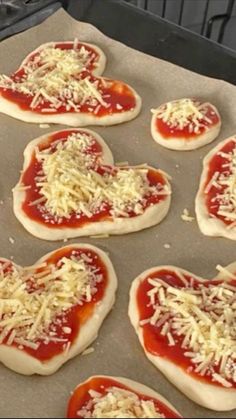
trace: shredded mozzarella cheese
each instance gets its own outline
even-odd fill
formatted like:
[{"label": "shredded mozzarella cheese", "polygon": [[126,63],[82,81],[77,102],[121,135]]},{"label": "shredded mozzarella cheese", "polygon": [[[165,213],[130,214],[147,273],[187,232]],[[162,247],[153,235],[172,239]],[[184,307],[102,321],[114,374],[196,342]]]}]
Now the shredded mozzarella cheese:
[{"label": "shredded mozzarella cheese", "polygon": [[201,132],[201,128],[205,128],[206,124],[212,124],[212,121],[206,115],[208,108],[208,104],[199,102],[188,98],[177,100],[165,104],[156,109],[152,110],[153,114],[159,119],[160,119],[172,128],[182,130],[186,127],[188,127],[188,132],[198,134]]},{"label": "shredded mozzarella cheese", "polygon": [[[10,267],[4,263],[0,261],[0,343],[3,343],[8,336],[7,345],[11,345],[14,343],[36,350],[39,346],[41,341],[48,343],[51,341],[68,343],[69,336],[72,330],[67,325],[63,325],[66,320],[64,316],[65,312],[77,304],[82,305],[86,302],[90,302],[93,296],[97,291],[96,284],[102,281],[102,276],[91,264],[87,263],[88,255],[82,253],[79,257],[73,251],[71,257],[64,257],[55,265],[52,264],[45,267],[38,273],[34,267],[30,269],[17,268],[14,264]],[[60,333],[57,330],[58,326],[62,326]]]},{"label": "shredded mozzarella cheese", "polygon": [[228,161],[222,165],[222,171],[215,172],[211,179],[205,188],[205,194],[211,193],[213,186],[216,190],[216,192],[211,199],[211,205],[213,208],[218,205],[217,215],[229,222],[232,224],[229,224],[229,228],[235,228],[236,214],[236,143],[234,149],[228,153],[224,153],[220,151],[217,154]]},{"label": "shredded mozzarella cheese", "polygon": [[[41,197],[29,205],[38,205],[41,210],[44,217],[50,222],[49,214],[60,223],[63,217],[70,218],[71,214],[76,214],[77,219],[84,215],[89,218],[107,208],[109,209],[110,216],[115,217],[128,217],[131,211],[136,215],[144,214],[146,198],[151,195],[169,195],[170,191],[167,185],[158,184],[154,186],[150,186],[148,178],[148,168],[142,168],[128,169],[122,168],[116,169],[106,166],[99,166],[99,160],[95,158],[94,153],[86,153],[89,144],[84,142],[84,136],[72,134],[65,142],[59,142],[54,150],[47,149],[40,151],[36,151],[36,157],[38,161],[42,163],[42,169],[43,175],[38,175],[36,184]],[[99,174],[99,168],[104,172]]]},{"label": "shredded mozzarella cheese", "polygon": [[[211,375],[213,381],[219,382],[226,387],[232,387],[232,382],[236,383],[236,330],[235,326],[236,318],[236,307],[235,303],[236,293],[236,286],[230,285],[226,282],[223,282],[219,285],[214,284],[207,286],[203,284],[195,283],[194,279],[188,282],[188,285],[180,288],[170,286],[162,280],[158,278],[151,278],[147,280],[152,287],[148,294],[153,311],[152,317],[148,319],[141,319],[140,326],[142,327],[149,323],[156,327],[161,327],[161,334],[167,337],[170,346],[175,346],[177,340],[185,351],[184,355],[190,359],[193,366],[193,370],[202,376]],[[183,275],[180,271],[176,273],[180,279]]]},{"label": "shredded mozzarella cheese", "polygon": [[96,66],[96,54],[89,51],[83,46],[79,49],[63,49],[53,46],[49,46],[44,48],[37,54],[26,62],[24,66],[24,76],[10,78],[4,75],[0,75],[0,87],[22,93],[32,98],[30,106],[33,110],[39,109],[43,112],[56,112],[62,105],[68,111],[72,110],[79,113],[81,105],[85,104],[90,106],[93,111],[100,105],[107,107],[109,106],[102,96],[101,84],[98,79],[93,79],[91,75],[80,78],[81,72],[87,68],[93,59]]},{"label": "shredded mozzarella cheese", "polygon": [[84,352],[83,350],[82,356],[85,356],[93,353],[95,350],[93,347],[91,347],[87,348]]},{"label": "shredded mozzarella cheese", "polygon": [[181,219],[186,222],[190,222],[194,221],[194,217],[190,215],[189,211],[186,207],[183,211],[183,213],[181,215]]},{"label": "shredded mozzarella cheese", "polygon": [[116,387],[111,387],[106,390],[106,395],[101,395],[103,394],[90,389],[89,394],[91,398],[81,410],[77,412],[77,415],[84,418],[166,418],[160,412],[152,400],[142,400],[138,395],[133,392]]}]

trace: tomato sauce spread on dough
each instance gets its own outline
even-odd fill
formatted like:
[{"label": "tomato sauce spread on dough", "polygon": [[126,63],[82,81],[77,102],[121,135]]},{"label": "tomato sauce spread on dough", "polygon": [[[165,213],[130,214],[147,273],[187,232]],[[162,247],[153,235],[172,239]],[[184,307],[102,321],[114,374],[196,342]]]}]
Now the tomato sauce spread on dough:
[{"label": "tomato sauce spread on dough", "polygon": [[[29,55],[27,62],[33,63],[37,64],[38,69],[43,65],[40,55],[44,49],[48,47],[54,49],[58,49],[64,51],[75,51],[75,57],[77,53],[77,59],[80,60],[81,58],[81,49],[85,55],[83,59],[84,69],[85,69],[92,73],[96,69],[98,60],[99,60],[99,55],[98,51],[91,46],[80,42],[74,42],[65,42],[57,42],[50,44],[46,45]],[[19,70],[15,72],[13,76],[16,81],[21,80],[26,74],[24,68],[20,68]]]},{"label": "tomato sauce spread on dough", "polygon": [[[225,282],[219,280],[201,281],[183,272],[166,269],[161,269],[150,274],[140,283],[136,294],[138,310],[145,350],[151,354],[171,362],[196,379],[206,383],[228,388],[236,388],[235,366],[235,340],[234,327],[235,309],[232,302],[236,292],[236,280]],[[232,317],[225,317],[226,307]]]},{"label": "tomato sauce spread on dough", "polygon": [[[125,207],[122,206],[123,194],[118,196],[121,207],[114,209],[113,201],[101,196],[104,187],[106,194],[116,194],[112,185],[113,181],[120,185],[121,191],[125,190],[125,182],[132,188],[131,180],[135,183],[137,169],[127,168],[117,168],[113,166],[102,165],[99,160],[101,153],[101,145],[92,137],[86,147],[82,146],[83,140],[72,138],[73,134],[71,130],[51,135],[46,142],[39,144],[38,149],[41,157],[37,158],[36,152],[33,153],[28,167],[24,172],[21,179],[25,196],[22,208],[27,217],[52,229],[68,227],[77,228],[93,222],[111,220],[115,217],[127,217],[131,218],[143,213],[147,208],[164,200],[169,194],[165,179],[161,172],[150,168],[140,169],[137,187],[141,188],[140,197],[132,204],[132,196],[125,201]],[[58,170],[59,174],[57,179],[52,175],[56,188],[60,182],[61,192],[55,191],[50,182],[45,183],[45,170],[49,170],[42,153],[50,154],[57,153]],[[80,203],[76,196],[81,190],[83,179],[89,179],[89,191],[85,186],[84,194],[90,193],[93,186],[92,180],[94,179],[94,189],[89,209],[79,208]],[[67,215],[62,207],[53,209],[55,195],[60,205],[66,205],[73,199],[72,205],[78,205],[78,211],[71,209]],[[73,152],[67,155],[68,163],[63,173],[63,182],[61,173],[65,164],[65,150],[57,150],[60,142],[66,147],[75,147]],[[65,176],[72,176],[76,192],[71,190],[71,183],[64,181]],[[73,176],[80,176],[78,181],[80,186],[80,191],[76,189],[76,181]],[[98,187],[100,188],[99,201],[94,198]],[[50,200],[46,199],[48,193],[54,194]],[[82,158],[77,163],[78,152]],[[64,164],[59,160],[60,156],[64,159]],[[82,149],[76,148],[77,144],[81,145]],[[87,205],[87,201],[84,197],[82,201]],[[42,186],[46,192],[43,196]],[[62,200],[65,195],[66,203]],[[69,190],[67,195],[63,192]],[[74,135],[78,135],[76,129]],[[82,129],[79,135],[83,135]]]},{"label": "tomato sauce spread on dough", "polygon": [[214,127],[220,120],[219,116],[214,107],[210,103],[203,104],[195,100],[187,99],[182,99],[182,100],[170,102],[153,111],[153,112],[156,117],[155,122],[155,126],[158,132],[166,139],[179,138],[179,139],[183,138],[186,140],[194,140],[208,130]]},{"label": "tomato sauce spread on dough", "polygon": [[[103,299],[108,282],[108,270],[100,257],[94,250],[70,246],[52,253],[49,258],[44,260],[43,267],[32,267],[33,272],[29,272],[25,279],[26,272],[18,269],[10,262],[0,261],[0,269],[4,269],[2,281],[8,280],[9,286],[7,291],[9,295],[3,295],[6,299],[6,307],[14,294],[14,290],[19,282],[23,291],[17,298],[26,306],[27,312],[18,313],[17,307],[13,307],[10,313],[10,309],[0,317],[0,344],[16,347],[40,361],[48,361],[56,356],[67,352],[79,336],[81,327],[92,317],[96,304]],[[75,271],[78,262],[77,286],[79,282],[80,268],[84,275],[84,267],[89,273],[87,287],[91,287],[91,292],[88,298],[84,295],[84,288],[79,295],[75,293],[73,299],[67,301],[61,284],[64,280],[68,284],[70,280],[69,275]],[[49,299],[54,297],[55,307],[62,305],[61,310],[57,308],[51,318],[47,311],[41,312],[44,305],[46,310],[54,310]],[[11,327],[6,328],[10,321],[14,321],[19,315],[23,323],[17,323]],[[39,328],[41,317],[45,316],[39,330],[32,335],[32,329],[37,322]],[[35,304],[42,295],[42,305],[41,309]],[[65,278],[56,273],[61,269]],[[56,279],[49,279],[48,275],[52,273]],[[71,263],[70,270],[66,272],[67,264]],[[71,293],[75,290],[71,287]],[[0,289],[0,295],[4,292]],[[33,306],[28,308],[29,303]]]},{"label": "tomato sauce spread on dough", "polygon": [[[77,387],[72,396],[69,402],[67,414],[67,418],[78,418],[89,417],[82,415],[85,407],[89,406],[93,400],[91,394],[98,395],[102,398],[108,394],[113,389],[119,389],[123,390],[128,391],[136,395],[140,401],[150,401],[154,403],[155,408],[159,415],[154,417],[174,418],[178,418],[181,416],[174,412],[162,402],[154,398],[140,393],[125,385],[119,381],[112,378],[104,377],[98,377],[92,377],[91,379]],[[93,415],[94,407],[90,407],[90,411]],[[99,417],[97,416],[88,416],[91,417]],[[131,416],[134,417],[139,417],[137,416]]]},{"label": "tomato sauce spread on dough", "polygon": [[[136,99],[133,90],[123,82],[99,77],[92,74],[96,67],[99,57],[98,52],[91,47],[79,43],[74,51],[74,43],[55,43],[54,47],[46,46],[38,51],[31,54],[23,66],[10,77],[6,77],[0,81],[0,94],[6,99],[18,105],[20,109],[45,115],[67,113],[84,113],[93,115],[98,118],[108,115],[130,111],[134,109],[136,105]],[[60,58],[60,56],[56,56],[54,60],[50,56],[54,50],[68,51],[72,56]],[[48,55],[44,56],[49,49]],[[83,54],[80,53],[82,48]]]},{"label": "tomato sauce spread on dough", "polygon": [[236,165],[236,142],[234,138],[230,139],[213,155],[208,163],[207,170],[207,178],[202,191],[210,217],[220,219],[228,228],[235,227],[236,215],[236,203],[235,199],[236,193],[235,187]]}]

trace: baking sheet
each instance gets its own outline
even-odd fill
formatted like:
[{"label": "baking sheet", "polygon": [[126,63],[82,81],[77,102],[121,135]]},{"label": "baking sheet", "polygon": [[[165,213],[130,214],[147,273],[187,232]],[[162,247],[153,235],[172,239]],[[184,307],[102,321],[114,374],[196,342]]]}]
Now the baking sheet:
[{"label": "baking sheet", "polygon": [[[139,117],[133,121],[114,127],[94,127],[96,131],[102,135],[114,154],[115,161],[128,161],[132,164],[147,163],[167,171],[172,177],[173,192],[171,209],[167,217],[160,225],[141,232],[104,239],[94,239],[86,238],[67,242],[87,242],[98,246],[109,253],[119,278],[119,287],[116,304],[100,331],[98,339],[93,345],[95,352],[89,355],[75,358],[62,367],[56,374],[48,377],[25,377],[17,374],[0,365],[0,417],[45,418],[65,418],[67,402],[71,392],[77,384],[94,374],[107,374],[126,377],[138,381],[155,389],[168,399],[186,417],[204,418],[211,417],[221,417],[221,413],[214,413],[195,405],[170,384],[146,358],[127,316],[128,296],[131,281],[139,274],[146,269],[159,264],[171,264],[179,266],[207,278],[211,278],[215,273],[216,264],[226,265],[236,259],[235,243],[226,239],[209,238],[201,235],[196,222],[188,223],[181,221],[181,215],[184,208],[188,208],[191,214],[194,214],[194,201],[198,186],[202,165],[202,158],[216,143],[236,132],[236,87],[225,82],[201,76],[169,63],[138,52],[120,43],[108,38],[91,25],[75,21],[61,9],[42,24],[0,44],[0,73],[9,73],[15,70],[25,56],[42,43],[50,41],[71,40],[77,37],[81,40],[98,44],[105,51],[108,61],[105,76],[121,79],[129,83],[139,92],[143,100],[143,108]],[[0,114],[0,200],[5,201],[0,207],[0,255],[8,258],[13,257],[16,263],[30,265],[43,255],[63,245],[63,242],[48,242],[37,239],[27,233],[13,215],[11,190],[18,180],[23,160],[23,151],[29,140],[52,131],[64,128],[56,124],[45,131],[37,125],[24,123]],[[156,144],[151,138],[150,129],[151,109],[166,101],[189,96],[211,101],[218,107],[223,119],[223,127],[219,138],[212,144],[196,151],[186,152],[169,151]],[[235,412],[224,413],[225,418],[235,418]],[[9,241],[10,237],[14,239],[14,245]],[[163,246],[170,243],[169,250]]]}]

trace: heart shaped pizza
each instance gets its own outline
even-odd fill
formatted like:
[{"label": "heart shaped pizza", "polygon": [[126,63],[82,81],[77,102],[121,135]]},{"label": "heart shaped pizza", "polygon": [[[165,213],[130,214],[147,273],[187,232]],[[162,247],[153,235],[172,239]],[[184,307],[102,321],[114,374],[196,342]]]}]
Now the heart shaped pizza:
[{"label": "heart shaped pizza", "polygon": [[129,86],[121,81],[100,77],[104,70],[106,61],[105,55],[97,46],[76,41],[74,42],[53,42],[44,44],[28,55],[15,73],[10,76],[0,74],[0,112],[26,122],[39,123],[57,123],[72,126],[99,125],[112,125],[127,121],[137,116],[141,108],[141,97]]},{"label": "heart shaped pizza", "polygon": [[135,279],[132,285],[130,293],[129,315],[131,322],[135,329],[147,357],[166,377],[188,397],[200,405],[213,410],[224,411],[236,409],[236,330],[235,326],[236,316],[236,263],[226,268],[220,267],[221,274],[213,280],[205,280],[185,270],[171,266],[160,266],[147,270]]},{"label": "heart shaped pizza", "polygon": [[236,136],[233,136],[220,143],[208,153],[203,162],[203,171],[201,177],[199,189],[196,198],[196,213],[199,226],[203,234],[210,236],[220,236],[236,240]]},{"label": "heart shaped pizza", "polygon": [[59,249],[44,256],[35,265],[28,267],[21,267],[6,259],[0,258],[0,361],[12,370],[25,375],[37,374],[48,375],[53,373],[71,358],[82,352],[96,339],[99,329],[114,303],[117,284],[116,276],[111,262],[106,254],[96,247],[86,244],[73,244]]},{"label": "heart shaped pizza", "polygon": [[192,150],[203,146],[213,141],[219,134],[221,126],[221,118],[218,111],[215,106],[207,102],[203,103],[196,99],[185,98],[172,101],[164,104],[155,109],[151,110],[153,114],[151,122],[151,133],[154,140],[161,145],[172,150]]},{"label": "heart shaped pizza", "polygon": [[103,376],[94,376],[89,378],[86,382],[82,383],[76,388],[71,397],[68,405],[67,418],[155,418],[180,418],[182,417],[170,403],[159,394],[148,387],[126,378]]},{"label": "heart shaped pizza", "polygon": [[20,179],[13,191],[14,205],[14,214],[28,231],[37,237],[48,240],[58,240],[87,235],[114,234],[122,234],[140,230],[157,224],[164,218],[169,209],[171,189],[166,174],[159,170],[148,166],[120,167],[114,166],[112,155],[102,138],[92,131],[71,129],[45,135],[29,143],[24,152],[24,164]]}]

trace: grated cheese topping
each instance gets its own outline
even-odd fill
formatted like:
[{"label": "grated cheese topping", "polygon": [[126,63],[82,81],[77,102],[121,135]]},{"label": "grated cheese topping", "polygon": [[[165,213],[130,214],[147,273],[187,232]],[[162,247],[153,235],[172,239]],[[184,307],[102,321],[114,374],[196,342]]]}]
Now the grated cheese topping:
[{"label": "grated cheese topping", "polygon": [[95,350],[93,347],[91,347],[87,348],[87,349],[83,351],[81,355],[84,356],[92,354]]},{"label": "grated cheese topping", "polygon": [[[35,267],[24,268],[19,268],[9,262],[0,262],[0,344],[3,342],[9,346],[15,343],[21,347],[28,347],[37,351],[41,341],[47,344],[50,342],[63,342],[65,349],[69,341],[69,336],[72,330],[66,324],[65,312],[69,310],[76,305],[82,305],[87,302],[90,302],[97,291],[97,284],[102,281],[102,275],[92,264],[89,255],[84,253],[78,256],[77,251],[72,251],[71,258],[63,257],[55,264],[46,265],[43,269],[37,271]],[[58,327],[61,327],[61,332],[58,331]]]},{"label": "grated cheese topping", "polygon": [[219,264],[216,267],[217,270],[222,274],[223,274],[226,279],[235,279],[235,275],[228,269],[224,267]]},{"label": "grated cheese topping", "polygon": [[186,222],[190,222],[194,221],[194,217],[190,215],[189,211],[186,207],[183,211],[183,213],[181,215],[181,219]]},{"label": "grated cheese topping", "polygon": [[148,323],[161,329],[161,335],[166,336],[170,346],[174,346],[179,343],[185,351],[184,356],[190,359],[192,366],[189,371],[193,371],[201,376],[211,376],[212,381],[219,382],[223,387],[230,388],[236,384],[236,302],[236,286],[223,282],[219,285],[214,284],[206,286],[197,282],[192,278],[187,282],[186,276],[177,270],[176,274],[183,284],[183,288],[169,286],[167,282],[158,278],[149,278],[148,282],[152,287],[148,292],[151,307],[153,307],[153,314],[151,318],[141,320],[140,326],[144,326]]},{"label": "grated cheese topping", "polygon": [[71,111],[80,112],[81,106],[85,104],[91,107],[91,111],[95,111],[102,106],[107,107],[111,106],[103,99],[102,85],[106,84],[105,80],[101,82],[97,79],[89,75],[81,77],[82,73],[94,59],[96,64],[96,52],[92,53],[83,46],[78,49],[63,49],[53,46],[47,46],[32,58],[25,63],[23,67],[24,71],[24,76],[15,76],[11,78],[5,75],[0,75],[0,87],[18,92],[26,95],[32,99],[30,105],[32,110],[40,110],[43,112],[55,112],[61,107],[65,107],[67,111]]},{"label": "grated cheese topping", "polygon": [[107,391],[105,395],[93,390],[89,390],[89,394],[91,398],[83,408],[77,412],[77,415],[84,418],[166,418],[163,414],[162,415],[152,400],[143,400],[134,392],[116,387],[111,387],[105,390]]},{"label": "grated cheese topping", "polygon": [[[206,115],[208,111],[209,105],[208,103],[202,103],[196,100],[194,100],[188,98],[172,101],[160,106],[159,108],[151,110],[156,118],[160,119],[173,129],[182,130],[187,127],[189,132],[190,133],[200,134],[202,128],[206,128],[206,124],[212,124],[212,120]],[[213,110],[211,111],[215,114]]]},{"label": "grated cheese topping", "polygon": [[41,124],[38,126],[42,129],[45,129],[50,128],[50,125],[48,124]]},{"label": "grated cheese topping", "polygon": [[42,163],[42,173],[37,176],[36,183],[40,197],[39,199],[29,204],[32,205],[37,205],[46,221],[49,222],[53,221],[62,222],[62,217],[70,218],[73,213],[78,218],[85,216],[89,218],[108,208],[110,216],[115,217],[128,217],[131,211],[136,215],[144,214],[146,201],[148,196],[153,195],[161,196],[170,194],[169,186],[160,184],[154,186],[150,186],[148,178],[148,168],[113,168],[109,166],[100,166],[98,159],[95,159],[94,154],[86,152],[88,148],[88,143],[84,141],[84,137],[72,134],[65,142],[59,141],[53,151],[49,149],[40,151],[36,150],[36,157],[38,161]]},{"label": "grated cheese topping", "polygon": [[229,222],[229,228],[234,228],[236,225],[235,220],[236,222],[236,142],[235,147],[228,153],[220,151],[216,154],[226,159],[226,163],[222,164],[222,171],[216,171],[206,186],[204,192],[206,195],[212,192],[212,188],[215,188],[216,192],[211,199],[210,204],[210,208],[214,209],[217,205],[217,215]]}]

